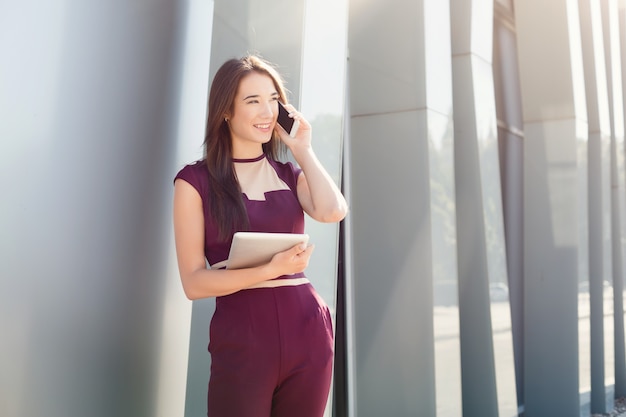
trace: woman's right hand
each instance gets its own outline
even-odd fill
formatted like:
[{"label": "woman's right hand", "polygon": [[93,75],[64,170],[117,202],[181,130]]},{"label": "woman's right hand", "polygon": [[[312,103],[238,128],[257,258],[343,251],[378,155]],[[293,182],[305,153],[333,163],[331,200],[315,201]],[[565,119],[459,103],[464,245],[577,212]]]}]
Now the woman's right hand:
[{"label": "woman's right hand", "polygon": [[275,272],[277,277],[284,275],[290,275],[304,271],[307,267],[311,256],[314,249],[314,245],[298,244],[288,250],[275,254],[270,262],[269,266]]}]

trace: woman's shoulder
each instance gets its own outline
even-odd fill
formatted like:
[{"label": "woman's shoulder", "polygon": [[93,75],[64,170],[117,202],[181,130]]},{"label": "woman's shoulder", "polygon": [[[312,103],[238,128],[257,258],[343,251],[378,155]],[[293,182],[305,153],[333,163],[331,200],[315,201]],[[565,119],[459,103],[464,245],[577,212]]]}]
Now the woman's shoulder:
[{"label": "woman's shoulder", "polygon": [[197,189],[200,194],[205,190],[208,185],[208,174],[207,169],[206,160],[202,159],[188,164],[182,167],[175,176],[174,181],[181,179],[189,183]]}]

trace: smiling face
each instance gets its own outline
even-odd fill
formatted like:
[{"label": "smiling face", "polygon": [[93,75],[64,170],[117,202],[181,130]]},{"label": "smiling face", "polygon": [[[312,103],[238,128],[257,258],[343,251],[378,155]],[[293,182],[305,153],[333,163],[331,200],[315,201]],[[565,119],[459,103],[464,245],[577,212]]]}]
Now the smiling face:
[{"label": "smiling face", "polygon": [[278,106],[279,94],[271,77],[261,73],[253,71],[241,79],[233,104],[233,112],[228,116],[232,142],[233,158],[253,158],[259,156],[262,152],[262,145],[270,141],[273,133],[278,113]]}]

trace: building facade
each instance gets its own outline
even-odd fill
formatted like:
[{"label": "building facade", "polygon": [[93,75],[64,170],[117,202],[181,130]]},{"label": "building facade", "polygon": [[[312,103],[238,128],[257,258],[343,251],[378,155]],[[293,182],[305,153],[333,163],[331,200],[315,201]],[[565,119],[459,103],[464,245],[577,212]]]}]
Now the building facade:
[{"label": "building facade", "polygon": [[226,59],[255,51],[276,64],[286,79],[291,101],[313,125],[315,152],[348,197],[351,212],[339,226],[306,222],[316,250],[307,274],[333,311],[337,338],[334,384],[326,416],[376,416],[500,417],[587,416],[612,410],[615,398],[626,396],[626,358],[623,303],[626,250],[626,179],[624,131],[626,86],[626,0],[225,0],[77,2],[54,0],[0,4],[0,174],[6,187],[0,207],[0,321],[4,336],[0,349],[0,414],[4,416],[128,416],[189,417],[205,414],[210,359],[206,349],[214,300],[186,301],[178,279],[171,223],[172,180],[180,167],[202,157],[207,94],[213,74]]}]

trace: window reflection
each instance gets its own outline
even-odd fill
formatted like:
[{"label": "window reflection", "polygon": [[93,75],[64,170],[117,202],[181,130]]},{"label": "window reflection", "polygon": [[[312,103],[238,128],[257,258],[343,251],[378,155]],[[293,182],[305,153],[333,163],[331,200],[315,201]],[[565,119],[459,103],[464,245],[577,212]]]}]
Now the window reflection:
[{"label": "window reflection", "polygon": [[[347,1],[319,0],[306,2],[304,40],[302,50],[301,110],[311,123],[313,130],[313,146],[318,157],[336,183],[340,184],[343,141],[343,127],[345,92],[345,74],[347,43]],[[338,226],[322,224],[307,219],[306,228],[316,246],[314,258],[307,271],[308,275],[318,291],[334,311],[336,292]]]}]

